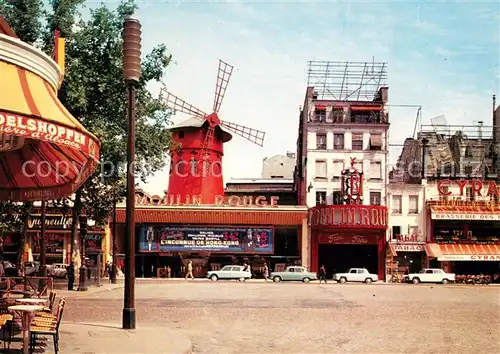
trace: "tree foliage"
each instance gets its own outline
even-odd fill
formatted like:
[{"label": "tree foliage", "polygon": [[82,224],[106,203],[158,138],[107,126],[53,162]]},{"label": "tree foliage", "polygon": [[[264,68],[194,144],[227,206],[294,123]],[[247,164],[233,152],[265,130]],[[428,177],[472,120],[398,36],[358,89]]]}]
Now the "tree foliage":
[{"label": "tree foliage", "polygon": [[[106,221],[116,200],[120,200],[125,193],[127,128],[127,92],[122,73],[122,30],[125,17],[131,15],[137,7],[135,1],[122,1],[113,11],[104,4],[90,10],[90,16],[85,19],[79,14],[85,0],[51,0],[49,9],[45,13],[45,25],[39,19],[44,17],[40,0],[0,0],[0,12],[22,40],[40,46],[48,55],[53,56],[54,31],[58,29],[66,40],[66,70],[63,84],[59,92],[59,99],[73,116],[101,141],[101,163],[96,172],[86,181],[77,194],[79,201],[72,199],[71,205],[79,204],[89,217],[102,224]],[[169,120],[171,112],[147,88],[150,82],[161,81],[171,57],[163,43],[143,55],[142,78],[137,86],[136,131],[136,175],[143,181],[166,165],[170,143]],[[13,207],[11,203],[1,203],[0,215],[5,214],[0,223],[11,224],[7,213],[3,213]],[[77,219],[80,209],[72,215]]]},{"label": "tree foliage", "polygon": [[20,39],[30,44],[34,44],[41,38],[43,27],[41,20],[43,17],[43,5],[42,0],[0,0],[0,14],[9,24]]}]

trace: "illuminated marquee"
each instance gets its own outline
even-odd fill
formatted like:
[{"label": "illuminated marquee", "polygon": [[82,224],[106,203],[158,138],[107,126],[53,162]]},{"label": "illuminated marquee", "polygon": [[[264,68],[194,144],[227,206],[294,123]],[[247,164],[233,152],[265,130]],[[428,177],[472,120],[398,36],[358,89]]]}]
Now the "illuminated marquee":
[{"label": "illuminated marquee", "polygon": [[362,205],[327,205],[311,208],[309,211],[309,222],[312,228],[343,228],[356,228],[387,229],[387,208],[384,206]]},{"label": "illuminated marquee", "polygon": [[[201,195],[187,195],[183,196],[179,195],[165,195],[163,198],[157,195],[151,196],[145,195],[141,196],[136,194],[136,205],[153,206],[198,206],[207,205],[203,203]],[[223,196],[219,195],[215,197],[214,206],[241,207],[278,207],[279,196],[274,196],[269,197],[261,196]]]}]

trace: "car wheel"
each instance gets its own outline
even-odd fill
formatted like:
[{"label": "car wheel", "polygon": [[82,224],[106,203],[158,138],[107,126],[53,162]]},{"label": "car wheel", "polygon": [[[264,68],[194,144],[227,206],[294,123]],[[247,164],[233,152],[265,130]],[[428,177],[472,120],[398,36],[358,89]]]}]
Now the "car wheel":
[{"label": "car wheel", "polygon": [[420,283],[420,279],[417,277],[416,277],[412,279],[413,284],[419,284]]},{"label": "car wheel", "polygon": [[274,278],[273,276],[273,281],[276,282],[281,282],[282,280],[280,276],[275,276]]},{"label": "car wheel", "polygon": [[309,283],[310,282],[310,278],[307,277],[303,279],[304,284],[305,283]]},{"label": "car wheel", "polygon": [[443,279],[442,282],[442,284],[446,284],[445,285],[449,283],[449,280],[447,279]]},{"label": "car wheel", "polygon": [[368,279],[365,279],[365,283],[368,284],[370,284],[374,281],[370,278],[366,278]]},{"label": "car wheel", "polygon": [[341,277],[339,281],[341,284],[345,284],[347,281],[348,280],[344,277]]},{"label": "car wheel", "polygon": [[211,275],[210,278],[212,281],[218,281],[218,276],[214,274],[215,275]]}]

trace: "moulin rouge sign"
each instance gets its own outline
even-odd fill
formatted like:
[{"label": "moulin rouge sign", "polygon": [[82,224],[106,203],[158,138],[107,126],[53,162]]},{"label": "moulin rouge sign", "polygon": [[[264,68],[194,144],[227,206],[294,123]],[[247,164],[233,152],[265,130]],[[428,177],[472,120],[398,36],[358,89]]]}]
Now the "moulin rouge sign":
[{"label": "moulin rouge sign", "polygon": [[[198,206],[207,205],[203,203],[201,195],[188,195],[184,196],[178,195],[166,195],[162,197],[156,195],[152,196],[144,195],[136,195],[136,205],[143,206]],[[268,197],[262,196],[222,196],[218,195],[215,198],[214,206],[243,207],[277,207],[278,203],[279,197],[275,196]]]},{"label": "moulin rouge sign", "polygon": [[365,228],[387,230],[387,208],[384,206],[362,205],[329,205],[327,206],[319,206],[309,209],[309,222],[312,228]]}]

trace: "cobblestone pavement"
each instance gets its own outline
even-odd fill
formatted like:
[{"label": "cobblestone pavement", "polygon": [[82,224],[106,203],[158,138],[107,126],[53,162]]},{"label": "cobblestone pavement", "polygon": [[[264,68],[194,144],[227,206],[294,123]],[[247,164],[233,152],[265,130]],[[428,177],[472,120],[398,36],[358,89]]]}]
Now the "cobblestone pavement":
[{"label": "cobblestone pavement", "polygon": [[[195,353],[476,353],[500,353],[500,287],[489,286],[397,285],[334,284],[268,283],[157,281],[136,283],[137,326],[163,326],[178,330],[192,340]],[[90,322],[121,322],[123,288],[116,288],[69,299],[64,321]]]}]

